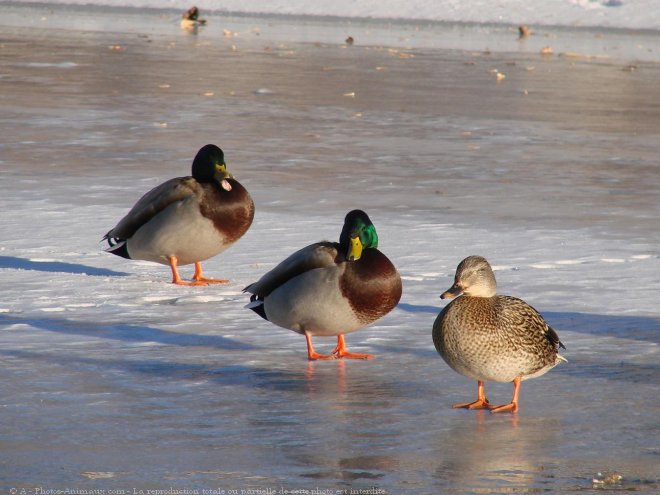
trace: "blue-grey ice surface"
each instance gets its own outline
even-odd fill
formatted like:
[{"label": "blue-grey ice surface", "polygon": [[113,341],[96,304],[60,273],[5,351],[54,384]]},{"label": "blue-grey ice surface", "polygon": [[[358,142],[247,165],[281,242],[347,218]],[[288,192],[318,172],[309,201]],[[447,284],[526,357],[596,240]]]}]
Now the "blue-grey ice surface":
[{"label": "blue-grey ice surface", "polygon": [[[202,0],[196,3],[200,7],[201,18],[211,19],[215,16],[268,14],[295,16],[300,20],[314,16],[319,18],[344,19],[353,22],[363,19],[394,20],[414,20],[420,22],[433,22],[518,25],[521,21],[531,25],[562,26],[583,26],[632,29],[639,30],[660,29],[660,13],[655,0],[566,0],[558,1],[536,0],[490,0],[486,2],[455,0],[380,0],[376,2],[348,0],[334,0],[330,2],[311,2],[307,0]],[[106,8],[111,5],[115,9],[139,7],[148,10],[166,12],[175,11],[178,15],[189,7],[185,3],[165,0],[41,0],[48,5],[71,4],[73,9],[79,9],[78,5]],[[36,4],[35,0],[1,0],[0,3],[21,3]]]},{"label": "blue-grey ice surface", "polygon": [[[217,38],[173,32],[142,35],[118,30],[49,30],[50,12],[42,32],[5,28],[0,51],[0,281],[0,488],[10,494],[45,495],[45,490],[116,490],[126,495],[137,490],[199,491],[370,490],[383,493],[562,493],[593,490],[657,492],[658,474],[660,231],[659,65],[652,62],[433,49],[276,42],[256,36],[256,29]],[[346,210],[364,208],[377,226],[381,249],[397,264],[405,284],[400,306],[373,326],[346,337],[351,350],[376,354],[374,361],[307,362],[303,337],[265,322],[248,310],[242,289],[297,248],[321,239],[337,239]],[[456,264],[468,254],[484,254],[495,267],[500,292],[521,297],[540,310],[565,342],[567,363],[522,386],[520,412],[502,415],[451,409],[452,404],[474,398],[477,384],[451,371],[433,350],[431,324],[444,304],[437,296],[451,285]],[[209,141],[224,147],[229,168],[253,195],[258,209],[253,227],[236,246],[204,264],[206,275],[230,278],[230,285],[197,288],[171,286],[168,267],[117,258],[103,252],[100,239],[145,191],[168,178],[187,174],[194,152]],[[504,404],[511,396],[509,384],[486,384],[491,401]],[[333,339],[315,339],[320,352],[332,349]],[[493,69],[508,76],[498,84]]]}]

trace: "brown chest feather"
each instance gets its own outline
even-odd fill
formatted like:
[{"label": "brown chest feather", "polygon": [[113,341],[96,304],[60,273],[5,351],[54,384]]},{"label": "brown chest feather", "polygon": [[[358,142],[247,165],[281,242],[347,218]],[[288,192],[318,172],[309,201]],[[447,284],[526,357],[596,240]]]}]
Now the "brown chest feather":
[{"label": "brown chest feather", "polygon": [[368,249],[363,252],[361,259],[355,262],[347,262],[346,270],[341,278],[340,287],[343,295],[350,303],[357,316],[365,322],[372,322],[390,312],[399,302],[402,291],[402,282],[397,270],[386,256],[376,249]]},{"label": "brown chest feather", "polygon": [[238,182],[233,179],[228,179],[232,187],[230,192],[211,184],[204,184],[204,193],[200,203],[201,214],[212,221],[216,229],[221,232],[227,243],[235,242],[239,238],[249,229],[254,217],[254,203],[246,189]]}]

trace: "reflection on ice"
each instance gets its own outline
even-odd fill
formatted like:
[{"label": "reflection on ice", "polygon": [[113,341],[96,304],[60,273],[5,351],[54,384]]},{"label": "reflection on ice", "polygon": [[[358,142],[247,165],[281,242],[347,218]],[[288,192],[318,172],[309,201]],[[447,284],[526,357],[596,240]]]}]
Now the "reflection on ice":
[{"label": "reflection on ice", "polygon": [[538,460],[544,459],[547,463],[547,452],[555,450],[560,439],[558,434],[560,426],[556,420],[535,420],[521,419],[516,414],[497,422],[491,421],[488,411],[479,410],[471,419],[469,427],[462,425],[446,432],[441,439],[444,448],[453,453],[452,457],[446,459],[438,465],[434,475],[448,488],[453,485],[463,486],[469,491],[499,492],[517,488],[534,491],[535,487],[542,487],[552,476]]}]

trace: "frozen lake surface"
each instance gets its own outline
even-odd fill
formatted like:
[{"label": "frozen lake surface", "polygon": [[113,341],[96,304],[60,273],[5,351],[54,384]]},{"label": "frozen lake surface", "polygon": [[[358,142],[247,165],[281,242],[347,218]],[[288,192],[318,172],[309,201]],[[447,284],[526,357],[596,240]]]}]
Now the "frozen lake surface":
[{"label": "frozen lake surface", "polygon": [[[331,2],[312,2],[305,0],[199,0],[196,4],[204,15],[274,15],[329,17],[336,19],[348,19],[409,20],[485,24],[503,24],[516,25],[522,23],[533,25],[584,27],[584,26],[635,29],[660,29],[660,12],[656,0],[493,0],[486,1],[440,0],[387,0],[371,1],[335,0]],[[189,8],[185,3],[168,0],[41,0],[44,5],[82,5],[102,8],[139,8],[144,11],[181,11]],[[33,0],[12,0],[4,3],[39,4]]]},{"label": "frozen lake surface", "polygon": [[[394,494],[468,493],[657,492],[660,488],[658,433],[660,242],[660,64],[633,55],[641,37],[616,33],[621,57],[539,55],[537,50],[491,50],[481,34],[482,46],[460,50],[393,42],[392,27],[383,27],[382,43],[343,46],[344,27],[322,32],[325,39],[283,40],[288,24],[251,17],[229,27],[232,36],[187,35],[169,21],[129,19],[114,32],[107,14],[88,15],[86,29],[68,29],[62,13],[14,9],[44,17],[40,29],[20,27],[10,16],[0,35],[0,266],[0,490],[39,495],[39,490],[125,490],[263,490],[374,490]],[[337,240],[347,210],[365,208],[379,232],[381,250],[397,265],[405,284],[400,306],[373,326],[346,337],[351,351],[375,353],[374,361],[307,362],[303,337],[265,322],[244,307],[249,299],[240,291],[295,249],[321,239]],[[494,264],[500,292],[524,298],[544,315],[566,345],[567,363],[522,386],[520,412],[502,415],[451,409],[451,404],[474,398],[476,384],[450,370],[434,350],[430,330],[459,261],[469,254],[482,254]],[[229,168],[250,191],[257,207],[254,225],[236,246],[204,264],[206,275],[230,278],[230,285],[196,288],[171,286],[167,267],[123,260],[103,252],[99,240],[143,193],[167,178],[187,174],[196,149],[210,141],[224,148]],[[510,384],[489,384],[489,397],[498,404],[510,399]],[[599,475],[621,474],[620,482],[603,485],[591,481]],[[333,339],[315,339],[320,352],[331,350]],[[369,36],[366,27],[351,32],[359,40]]]}]

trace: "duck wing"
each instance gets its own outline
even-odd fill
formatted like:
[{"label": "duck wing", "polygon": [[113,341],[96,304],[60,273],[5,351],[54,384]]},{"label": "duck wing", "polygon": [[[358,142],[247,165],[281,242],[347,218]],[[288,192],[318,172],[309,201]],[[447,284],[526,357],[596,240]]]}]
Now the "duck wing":
[{"label": "duck wing", "polygon": [[292,254],[273,269],[261,277],[258,281],[247,286],[243,291],[253,294],[251,300],[262,300],[269,295],[272,291],[281,286],[291,279],[303,273],[315,269],[335,265],[339,262],[339,244],[325,241],[307,246]]},{"label": "duck wing", "polygon": [[163,183],[151,190],[141,197],[125,217],[111,230],[104,236],[103,240],[108,240],[111,245],[116,242],[128,239],[141,227],[148,222],[156,215],[172,204],[191,196],[195,195],[198,188],[198,182],[192,177],[180,177],[171,179]]},{"label": "duck wing", "polygon": [[551,327],[548,324],[537,310],[524,301],[518,298],[510,296],[496,296],[499,300],[498,311],[500,318],[508,324],[512,328],[525,329],[524,333],[530,332],[537,335],[540,338],[544,338],[556,350],[560,347],[565,349],[564,345],[560,340],[555,330]]},{"label": "duck wing", "polygon": [[546,335],[548,339],[553,345],[553,346],[561,348],[566,349],[565,345],[561,342],[558,335],[554,329],[548,325],[547,326],[547,330]]}]

